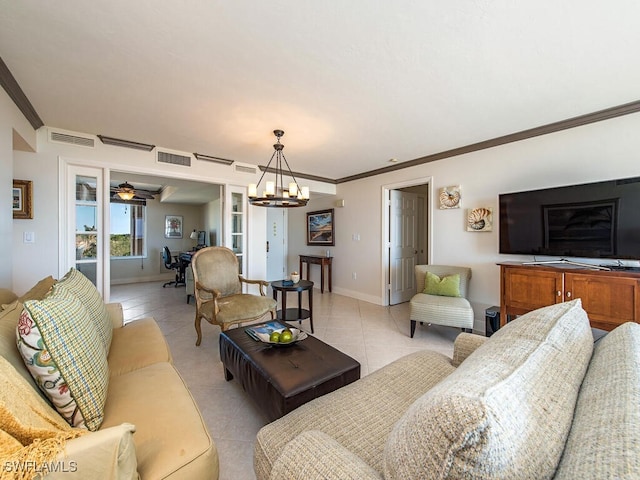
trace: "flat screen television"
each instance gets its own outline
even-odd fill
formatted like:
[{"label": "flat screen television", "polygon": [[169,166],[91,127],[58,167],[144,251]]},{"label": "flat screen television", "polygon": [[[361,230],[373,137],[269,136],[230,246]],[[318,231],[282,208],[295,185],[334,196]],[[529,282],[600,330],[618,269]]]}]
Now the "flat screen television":
[{"label": "flat screen television", "polygon": [[499,252],[503,254],[520,254],[541,256],[620,259],[640,259],[640,177],[503,194],[499,194]]}]

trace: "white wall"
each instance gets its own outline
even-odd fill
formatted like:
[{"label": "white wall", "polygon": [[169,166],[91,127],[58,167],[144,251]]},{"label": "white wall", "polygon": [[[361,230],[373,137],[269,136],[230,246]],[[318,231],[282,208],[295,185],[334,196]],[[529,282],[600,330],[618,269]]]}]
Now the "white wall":
[{"label": "white wall", "polygon": [[[14,155],[14,177],[32,181],[33,191],[33,220],[14,220],[12,233],[13,245],[13,290],[20,294],[25,292],[39,280],[49,275],[58,278],[58,230],[59,226],[58,211],[58,190],[57,173],[49,175],[41,175],[41,173],[49,171],[51,167],[45,159],[35,154],[16,151]],[[33,232],[35,243],[23,243],[24,232]],[[55,163],[53,172],[57,172],[57,162]],[[32,275],[34,268],[38,275]],[[20,280],[27,277],[27,281]]]},{"label": "white wall", "polygon": [[223,223],[222,216],[222,191],[221,193],[222,187],[220,187],[216,197],[204,206],[204,221],[198,230],[203,230],[207,232],[206,244],[209,246],[213,246],[222,245],[222,227]]},{"label": "white wall", "polygon": [[[11,206],[13,178],[28,180],[21,176],[21,171],[14,172],[14,135],[19,136],[31,149],[36,150],[36,133],[3,89],[0,89],[0,205],[4,206],[0,211],[0,250],[5,258],[14,258],[14,239],[12,233],[15,225],[27,225],[34,222],[30,220],[13,220]],[[13,280],[13,263],[0,261],[0,288],[12,288]]]},{"label": "white wall", "polygon": [[[431,240],[433,254],[432,263],[469,265],[473,273],[469,295],[478,319],[483,317],[485,307],[499,304],[499,269],[496,262],[511,260],[528,260],[532,258],[498,255],[498,229],[495,217],[493,232],[474,233],[465,231],[466,208],[492,207],[497,218],[497,201],[499,193],[636,176],[640,176],[640,113],[606,121],[527,140],[338,185],[337,196],[313,201],[304,209],[296,209],[289,215],[289,268],[297,264],[297,255],[301,253],[321,254],[322,249],[308,247],[304,236],[306,211],[332,208],[335,198],[345,199],[345,207],[336,209],[336,246],[331,249],[334,257],[333,276],[333,291],[376,303],[383,303],[381,280],[384,276],[382,241],[382,186],[433,176],[432,203],[436,202],[439,188],[454,185],[462,186],[462,208],[453,210],[433,209]],[[319,271],[315,268],[311,279],[319,283]],[[360,234],[361,241],[351,240],[354,233]],[[352,279],[352,272],[357,272],[357,280]]]}]

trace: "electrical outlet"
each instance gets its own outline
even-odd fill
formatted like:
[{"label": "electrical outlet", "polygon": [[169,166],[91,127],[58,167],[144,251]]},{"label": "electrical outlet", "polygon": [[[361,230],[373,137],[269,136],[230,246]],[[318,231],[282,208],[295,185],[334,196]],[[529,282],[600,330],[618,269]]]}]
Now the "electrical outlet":
[{"label": "electrical outlet", "polygon": [[355,281],[357,278],[357,274],[356,272],[352,272],[352,277]]}]

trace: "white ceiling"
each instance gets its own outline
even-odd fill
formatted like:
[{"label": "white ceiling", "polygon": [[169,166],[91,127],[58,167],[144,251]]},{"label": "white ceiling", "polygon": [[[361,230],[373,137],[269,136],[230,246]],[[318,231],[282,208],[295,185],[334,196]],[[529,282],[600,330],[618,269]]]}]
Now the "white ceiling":
[{"label": "white ceiling", "polygon": [[271,158],[274,128],[284,129],[285,153],[294,171],[336,179],[388,166],[392,157],[401,162],[637,100],[640,82],[640,1],[548,0],[528,1],[492,0],[312,1],[307,0],[169,1],[0,0],[0,55],[46,125],[81,132],[99,134],[263,165]]}]

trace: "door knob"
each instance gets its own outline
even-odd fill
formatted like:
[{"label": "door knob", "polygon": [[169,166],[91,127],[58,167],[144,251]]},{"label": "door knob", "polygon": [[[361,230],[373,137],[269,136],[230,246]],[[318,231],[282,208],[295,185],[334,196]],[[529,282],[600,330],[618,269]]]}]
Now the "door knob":
[{"label": "door knob", "polygon": [[566,294],[567,299],[568,298],[571,298],[571,293],[569,290]]}]

